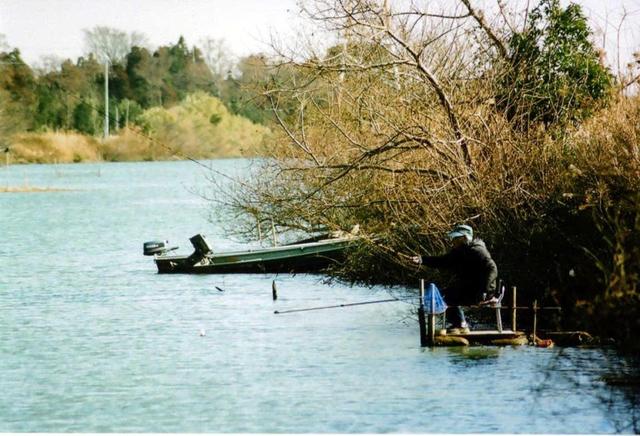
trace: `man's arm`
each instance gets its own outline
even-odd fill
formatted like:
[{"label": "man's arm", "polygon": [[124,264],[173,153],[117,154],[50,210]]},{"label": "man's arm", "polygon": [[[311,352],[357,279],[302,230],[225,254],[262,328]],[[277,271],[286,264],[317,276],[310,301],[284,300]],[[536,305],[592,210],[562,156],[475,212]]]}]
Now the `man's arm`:
[{"label": "man's arm", "polygon": [[435,268],[449,269],[453,267],[455,263],[454,255],[452,252],[446,253],[448,254],[437,256],[421,256],[422,264],[430,267]]}]

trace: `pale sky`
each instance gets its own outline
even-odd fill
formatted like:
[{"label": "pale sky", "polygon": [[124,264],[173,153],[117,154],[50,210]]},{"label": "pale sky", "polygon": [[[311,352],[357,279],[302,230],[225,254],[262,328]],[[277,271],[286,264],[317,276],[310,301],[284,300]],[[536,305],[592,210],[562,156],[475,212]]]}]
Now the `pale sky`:
[{"label": "pale sky", "polygon": [[154,47],[176,42],[181,34],[189,45],[198,45],[199,40],[207,37],[224,38],[233,52],[239,56],[266,50],[265,44],[269,39],[271,30],[286,31],[297,14],[295,0],[64,0],[0,0],[0,33],[5,35],[9,46],[19,48],[25,60],[30,63],[39,60],[41,56],[54,54],[61,57],[74,59],[83,54],[83,29],[90,29],[98,25],[112,27],[129,32],[136,31],[145,34]]},{"label": "pale sky", "polygon": [[[145,34],[153,46],[175,43],[180,35],[185,37],[189,45],[197,45],[202,38],[224,38],[234,54],[240,56],[268,50],[267,42],[274,31],[286,38],[293,33],[293,28],[300,25],[296,0],[54,0],[0,0],[0,34],[4,34],[10,47],[19,48],[25,60],[32,64],[38,62],[42,56],[53,55],[74,60],[83,53],[83,29],[90,29],[98,25],[112,27],[129,32],[136,31]],[[629,60],[631,52],[640,50],[640,0],[577,0],[591,19],[598,45],[602,43],[602,30],[606,30],[606,49],[611,64],[616,65],[614,53],[619,44],[623,63]],[[472,4],[480,6],[495,3],[495,0],[473,0]],[[617,39],[617,29],[625,10],[628,15],[622,22],[620,42]]]}]

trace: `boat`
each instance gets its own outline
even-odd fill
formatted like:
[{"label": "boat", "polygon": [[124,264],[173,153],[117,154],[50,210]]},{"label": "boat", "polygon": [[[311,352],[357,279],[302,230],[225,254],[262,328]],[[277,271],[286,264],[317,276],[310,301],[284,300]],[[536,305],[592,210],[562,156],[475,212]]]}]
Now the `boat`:
[{"label": "boat", "polygon": [[143,253],[148,256],[153,256],[159,273],[217,274],[234,273],[294,273],[319,272],[342,259],[345,250],[356,241],[357,237],[349,234],[340,237],[320,236],[285,245],[262,248],[215,253],[204,235],[198,234],[189,239],[194,247],[194,252],[190,255],[174,255],[170,254],[179,247],[171,247],[167,241],[151,241],[143,244]]}]

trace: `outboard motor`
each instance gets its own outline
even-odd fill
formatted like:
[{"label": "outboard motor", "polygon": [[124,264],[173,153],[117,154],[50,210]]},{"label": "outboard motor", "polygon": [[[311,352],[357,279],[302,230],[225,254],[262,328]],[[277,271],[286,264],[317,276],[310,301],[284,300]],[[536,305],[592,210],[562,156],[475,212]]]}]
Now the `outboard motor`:
[{"label": "outboard motor", "polygon": [[164,241],[151,241],[143,243],[143,254],[146,256],[162,255],[174,250],[179,247],[170,247],[168,241]]}]

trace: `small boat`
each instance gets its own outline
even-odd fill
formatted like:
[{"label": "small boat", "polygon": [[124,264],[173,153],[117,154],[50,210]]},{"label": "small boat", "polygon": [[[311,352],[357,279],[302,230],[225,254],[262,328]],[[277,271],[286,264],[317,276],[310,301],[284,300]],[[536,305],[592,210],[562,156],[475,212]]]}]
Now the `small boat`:
[{"label": "small boat", "polygon": [[341,260],[344,252],[357,238],[352,235],[341,237],[317,237],[286,245],[238,251],[215,253],[204,235],[198,234],[189,239],[196,250],[190,255],[171,255],[170,253],[179,247],[170,247],[167,241],[153,241],[144,243],[143,249],[144,255],[153,256],[158,269],[158,273],[180,273],[203,274],[238,273],[289,273],[318,272]]}]

